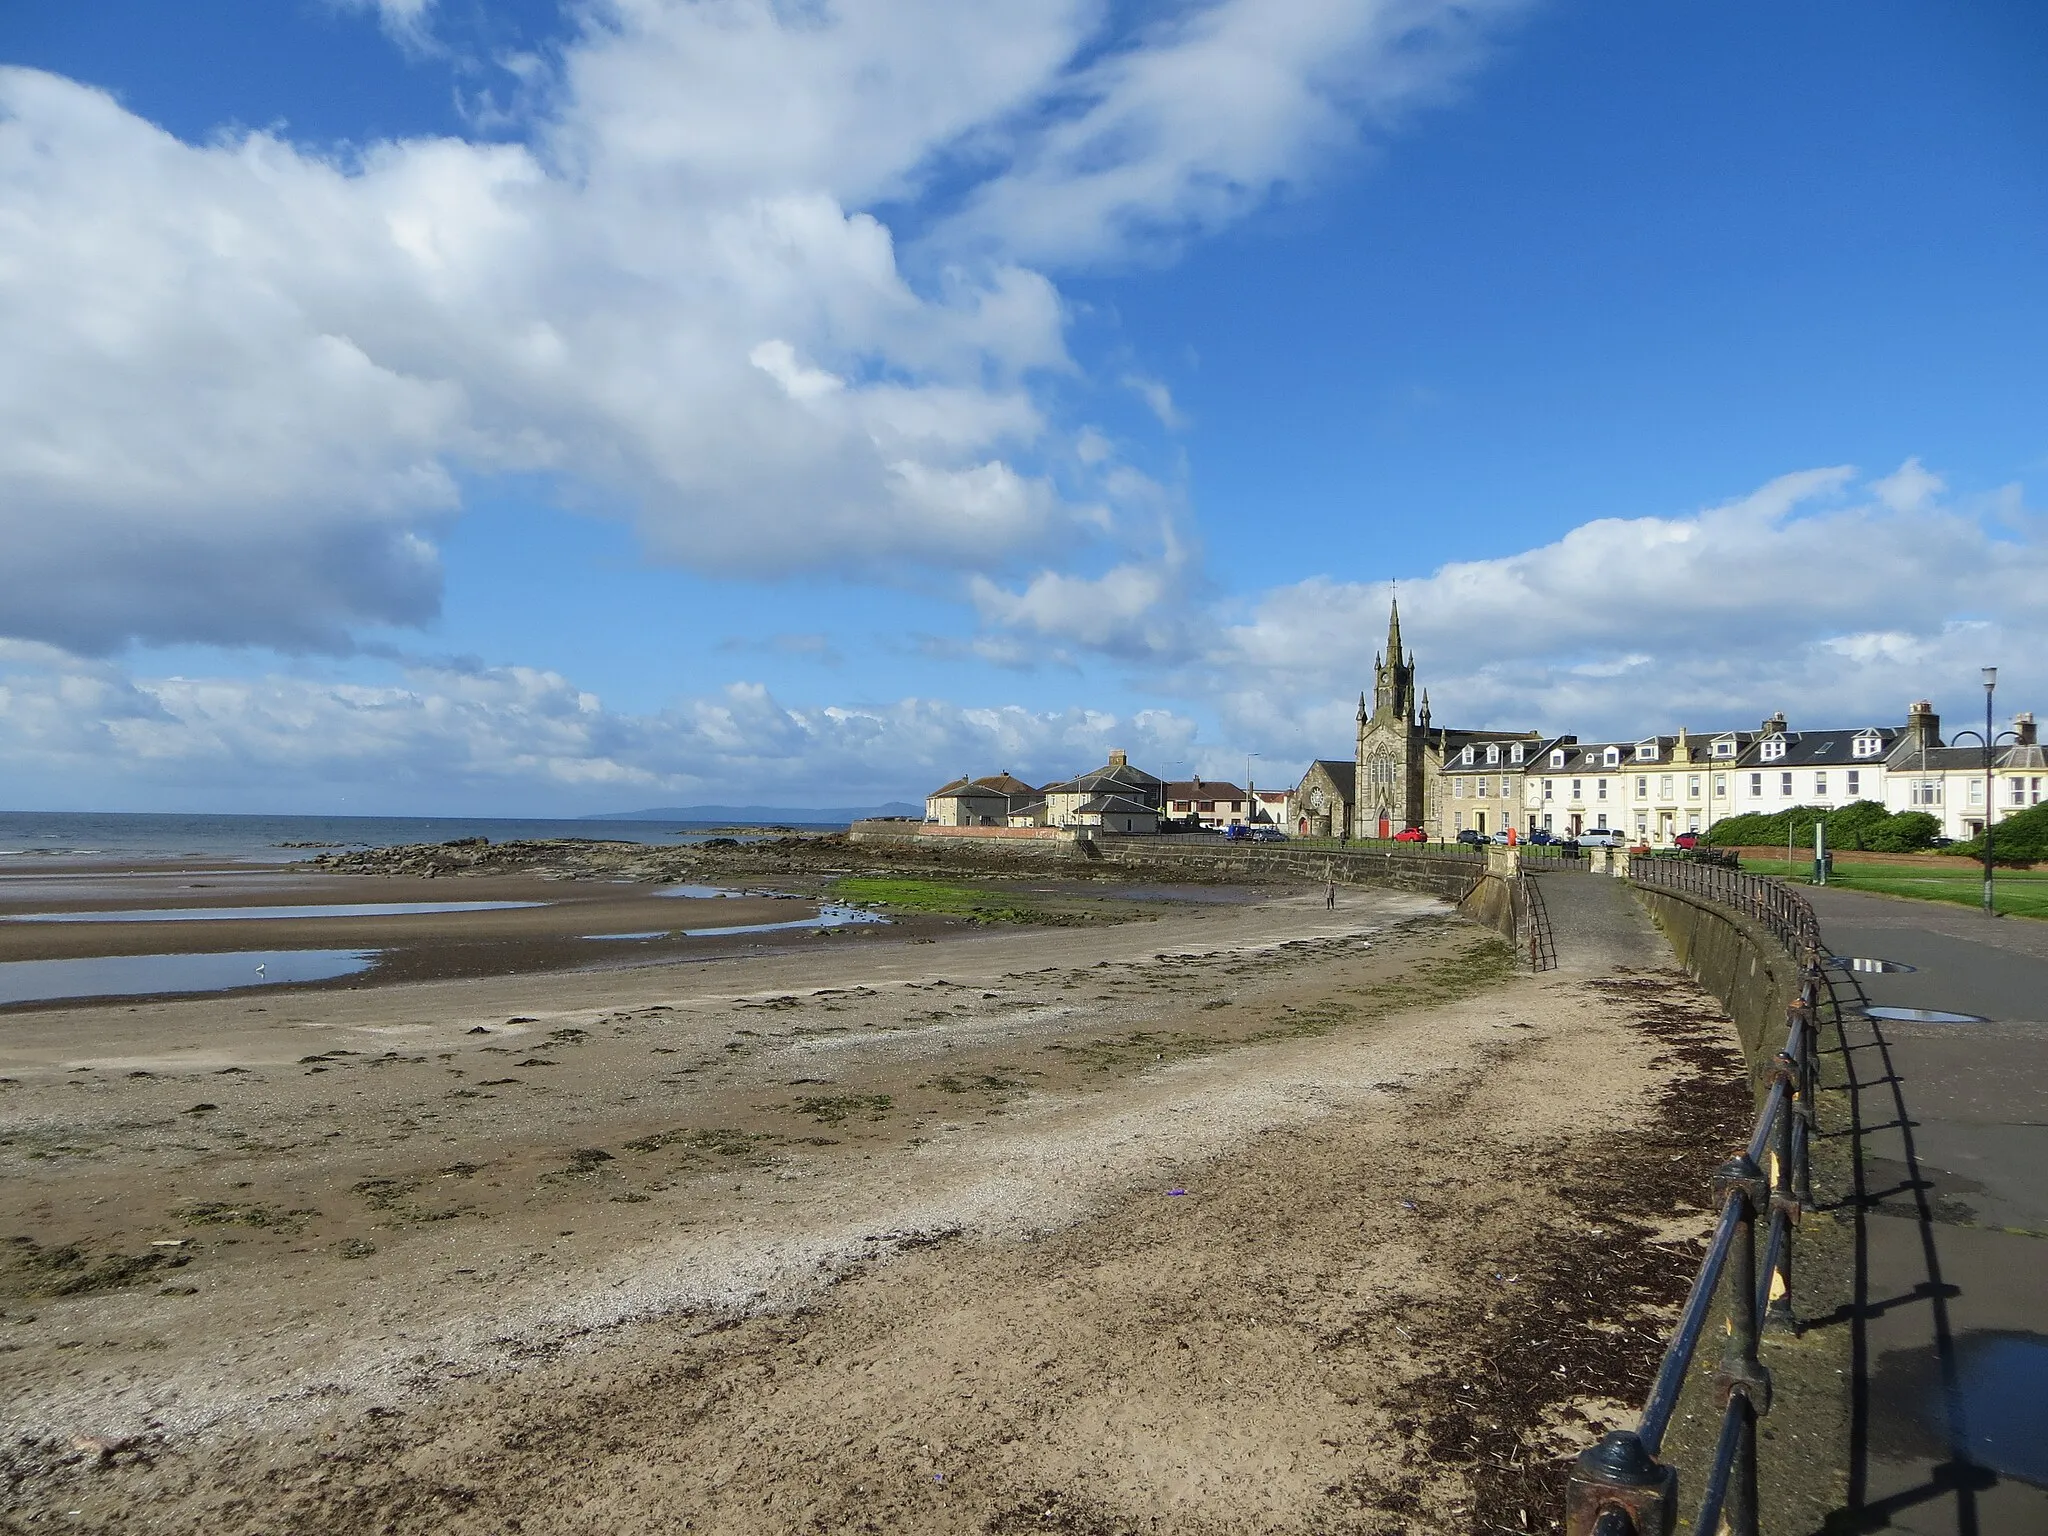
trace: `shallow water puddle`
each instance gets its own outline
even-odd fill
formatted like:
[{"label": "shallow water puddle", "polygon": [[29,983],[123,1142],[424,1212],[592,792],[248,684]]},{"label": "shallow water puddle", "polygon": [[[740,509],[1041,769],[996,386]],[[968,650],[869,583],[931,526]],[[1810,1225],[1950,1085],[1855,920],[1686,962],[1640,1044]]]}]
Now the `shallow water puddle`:
[{"label": "shallow water puddle", "polygon": [[701,937],[800,929],[821,929],[857,924],[887,924],[890,920],[880,914],[858,908],[828,903],[823,906],[815,917],[788,921],[682,930],[685,937]]},{"label": "shallow water puddle", "polygon": [[731,898],[741,896],[741,891],[706,885],[684,884],[660,889],[652,893],[656,896],[694,899]]},{"label": "shallow water puddle", "polygon": [[166,954],[0,962],[0,1004],[80,998],[214,991],[332,979],[369,969],[382,951],[376,950],[313,949],[202,954]]},{"label": "shallow water puddle", "polygon": [[1969,1024],[1990,1022],[1985,1016],[1956,1012],[1885,1005],[1871,1005],[1860,1010],[1865,1017],[1888,1021],[1916,1023]]},{"label": "shallow water puddle", "polygon": [[581,935],[586,941],[643,941],[663,938],[668,936],[669,930],[654,930],[650,931]]},{"label": "shallow water puddle", "polygon": [[146,922],[260,920],[290,920],[306,918],[367,917],[504,910],[540,907],[546,903],[530,901],[478,901],[468,902],[374,903],[352,904],[177,908],[16,914],[0,916],[0,921],[22,923]]}]

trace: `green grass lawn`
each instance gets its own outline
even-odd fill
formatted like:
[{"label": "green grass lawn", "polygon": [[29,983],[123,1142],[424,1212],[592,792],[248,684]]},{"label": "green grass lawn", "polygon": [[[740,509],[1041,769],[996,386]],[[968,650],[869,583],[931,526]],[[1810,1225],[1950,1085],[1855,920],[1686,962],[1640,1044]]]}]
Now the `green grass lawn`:
[{"label": "green grass lawn", "polygon": [[1009,922],[1064,926],[1107,920],[1125,920],[1151,915],[1142,909],[1128,905],[1118,908],[1102,900],[1077,897],[1051,898],[920,878],[852,877],[836,880],[831,893],[838,899],[895,910],[966,918],[979,923]]},{"label": "green grass lawn", "polygon": [[[1837,861],[1829,884],[1848,889],[1982,907],[1982,867],[1951,857],[1901,859],[1876,863]],[[2000,913],[2048,919],[2048,870],[2000,869],[1995,872],[1995,906]],[[1764,875],[1788,875],[1788,867],[1782,854],[1774,857],[1744,851],[1742,869]],[[1789,876],[1796,881],[1808,880],[1812,871],[1811,853],[1791,861]]]}]

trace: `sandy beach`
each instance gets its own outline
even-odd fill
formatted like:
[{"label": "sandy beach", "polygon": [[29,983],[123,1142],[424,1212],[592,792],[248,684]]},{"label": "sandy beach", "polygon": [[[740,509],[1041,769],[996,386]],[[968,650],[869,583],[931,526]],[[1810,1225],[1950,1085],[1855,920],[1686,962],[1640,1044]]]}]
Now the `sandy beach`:
[{"label": "sandy beach", "polygon": [[[1561,973],[1518,975],[1500,941],[1423,897],[1352,889],[1328,912],[1318,891],[1144,891],[1119,903],[1083,886],[1038,882],[1054,924],[972,924],[928,915],[830,930],[779,928],[585,957],[583,935],[789,922],[818,913],[821,892],[659,897],[655,883],[489,872],[456,879],[247,868],[91,876],[6,890],[0,913],[312,904],[535,901],[544,905],[385,917],[0,924],[7,960],[94,952],[94,933],[140,948],[362,946],[413,959],[303,988],[16,1007],[0,1014],[1,1340],[11,1528],[129,1531],[1454,1530],[1504,1518],[1548,1529],[1562,1458],[1636,1390],[1703,1219],[1673,1159],[1724,1138],[1746,1109],[1724,1023],[1640,925],[1585,944]],[[1591,1242],[1636,1289],[1584,1290],[1574,1259]],[[1627,1200],[1595,1186],[1634,1159]]]}]

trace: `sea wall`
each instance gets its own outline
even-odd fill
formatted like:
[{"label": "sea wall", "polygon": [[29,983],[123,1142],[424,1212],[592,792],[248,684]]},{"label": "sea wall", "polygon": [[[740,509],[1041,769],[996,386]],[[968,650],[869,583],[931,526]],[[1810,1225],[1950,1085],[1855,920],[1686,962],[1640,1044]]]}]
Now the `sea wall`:
[{"label": "sea wall", "polygon": [[1735,1025],[1755,1082],[1766,1081],[1773,1056],[1784,1044],[1787,1010],[1799,993],[1799,968],[1794,959],[1764,927],[1749,919],[1689,894],[1657,888],[1634,887],[1635,893],[1671,944],[1682,966],[1720,1001]]}]

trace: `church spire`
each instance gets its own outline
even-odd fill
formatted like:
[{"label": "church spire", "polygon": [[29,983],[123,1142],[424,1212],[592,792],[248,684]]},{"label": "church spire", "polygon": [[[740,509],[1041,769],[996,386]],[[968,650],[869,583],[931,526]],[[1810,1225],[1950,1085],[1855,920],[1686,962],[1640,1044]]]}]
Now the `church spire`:
[{"label": "church spire", "polygon": [[1385,656],[1390,660],[1398,663],[1404,659],[1398,607],[1397,590],[1390,604],[1390,619]]}]

